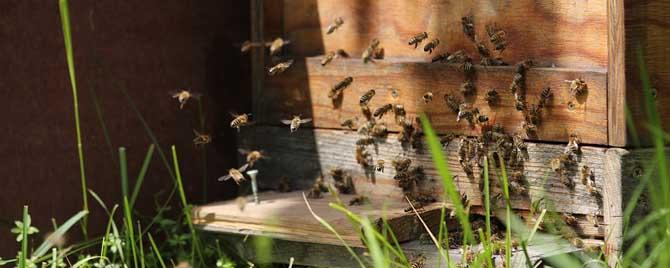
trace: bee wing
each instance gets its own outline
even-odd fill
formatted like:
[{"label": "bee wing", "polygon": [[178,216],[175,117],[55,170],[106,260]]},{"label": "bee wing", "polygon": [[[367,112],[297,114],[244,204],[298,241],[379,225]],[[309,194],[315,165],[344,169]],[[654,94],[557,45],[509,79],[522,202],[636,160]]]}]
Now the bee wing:
[{"label": "bee wing", "polygon": [[305,119],[301,119],[300,123],[302,124],[307,123],[312,121],[312,120],[311,118],[307,118]]},{"label": "bee wing", "polygon": [[243,172],[248,168],[249,164],[247,164],[249,163],[245,164],[238,169],[240,172]]},{"label": "bee wing", "polygon": [[203,95],[202,93],[196,92],[191,92],[190,94],[192,95],[189,97],[196,99],[200,99]]},{"label": "bee wing", "polygon": [[250,153],[250,151],[246,149],[240,148],[239,147],[238,152],[241,154],[246,155]]},{"label": "bee wing", "polygon": [[287,125],[291,125],[292,121],[293,120],[281,120],[282,123]]},{"label": "bee wing", "polygon": [[177,98],[181,92],[181,90],[172,90],[167,93],[174,98]]},{"label": "bee wing", "polygon": [[233,177],[230,175],[224,175],[226,176],[222,176],[218,178],[218,181],[225,181],[230,179],[231,178]]}]

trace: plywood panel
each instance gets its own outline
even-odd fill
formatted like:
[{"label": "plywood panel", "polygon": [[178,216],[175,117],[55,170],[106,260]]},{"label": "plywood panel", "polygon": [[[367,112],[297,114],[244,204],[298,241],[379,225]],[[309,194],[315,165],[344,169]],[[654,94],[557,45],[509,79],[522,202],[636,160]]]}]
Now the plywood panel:
[{"label": "plywood panel", "polygon": [[[607,47],[607,0],[573,1],[566,0],[552,1],[519,0],[511,1],[500,1],[478,0],[473,1],[447,0],[413,1],[339,0],[296,0],[285,2],[284,12],[285,22],[285,32],[290,39],[294,40],[293,53],[297,55],[312,56],[336,49],[343,49],[358,57],[373,38],[379,38],[389,57],[429,58],[422,50],[408,46],[407,42],[415,34],[426,31],[442,41],[436,53],[465,49],[474,55],[473,44],[462,33],[460,18],[470,13],[474,16],[477,35],[483,40],[486,34],[485,25],[496,22],[507,32],[509,46],[502,56],[513,63],[529,57],[544,66],[591,68],[595,67],[606,68],[608,60]],[[326,36],[325,29],[336,17],[342,17],[345,23],[334,33]]]}]

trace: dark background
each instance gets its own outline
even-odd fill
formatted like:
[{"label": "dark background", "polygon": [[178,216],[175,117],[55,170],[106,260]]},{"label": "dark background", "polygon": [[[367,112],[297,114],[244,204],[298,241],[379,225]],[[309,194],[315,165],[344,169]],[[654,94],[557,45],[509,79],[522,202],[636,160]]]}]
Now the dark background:
[{"label": "dark background", "polygon": [[[229,128],[230,112],[246,112],[250,108],[249,55],[240,55],[237,45],[249,37],[249,2],[212,0],[185,1],[171,0],[114,1],[70,0],[70,10],[88,187],[98,193],[108,206],[121,202],[117,147],[127,147],[131,188],[146,151],[151,141],[120,89],[126,90],[156,135],[170,162],[169,145],[177,145],[187,195],[191,203],[202,203],[206,197],[210,201],[233,197],[238,192],[233,182],[219,183],[215,179],[236,163],[235,132]],[[0,109],[0,178],[0,257],[14,257],[19,247],[9,231],[15,220],[20,218],[22,206],[29,204],[33,222],[42,232],[31,240],[34,245],[41,243],[42,237],[51,227],[51,217],[61,223],[81,209],[82,204],[71,91],[67,68],[57,0],[2,0],[0,4],[0,97],[3,102]],[[203,105],[206,118],[206,131],[213,134],[213,143],[206,148],[207,169],[207,188],[203,191],[202,149],[194,148],[192,129],[199,127],[197,102],[189,102],[182,111],[168,93],[182,87],[205,93]],[[172,182],[156,151],[136,206],[146,216],[155,212],[154,195],[171,189]],[[90,216],[89,225],[92,233],[100,233],[108,218],[89,195]],[[93,92],[97,95],[103,119],[110,134],[111,147],[107,145],[95,110]],[[76,240],[80,236],[78,227],[73,229],[70,240]]]}]

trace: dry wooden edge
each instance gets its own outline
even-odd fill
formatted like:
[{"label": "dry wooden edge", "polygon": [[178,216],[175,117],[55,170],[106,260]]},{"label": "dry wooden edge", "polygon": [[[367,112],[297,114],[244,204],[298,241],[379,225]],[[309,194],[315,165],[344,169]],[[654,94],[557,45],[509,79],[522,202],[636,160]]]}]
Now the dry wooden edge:
[{"label": "dry wooden edge", "polygon": [[625,109],[626,105],[626,56],[624,5],[624,0],[607,0],[608,20],[608,40],[607,44],[608,50],[608,123],[608,143],[612,146],[625,146],[627,141],[626,113]]},{"label": "dry wooden edge", "polygon": [[[341,168],[350,173],[354,178],[356,188],[360,193],[379,196],[387,196],[396,200],[402,200],[403,194],[393,179],[394,172],[389,162],[401,155],[411,158],[414,163],[422,166],[429,179],[424,186],[437,196],[441,196],[441,187],[430,156],[427,151],[403,150],[394,133],[389,136],[384,143],[379,143],[377,152],[370,148],[374,160],[383,159],[386,163],[386,171],[367,174],[354,159],[354,143],[361,137],[355,133],[337,130],[315,129],[306,129],[290,134],[288,129],[269,126],[256,126],[252,129],[244,130],[239,141],[240,147],[244,148],[265,150],[272,158],[258,164],[259,173],[259,186],[267,188],[275,188],[277,177],[287,176],[296,189],[306,189],[310,187],[315,177],[334,168]],[[531,199],[539,198],[543,191],[547,200],[551,200],[557,207],[557,211],[585,215],[589,214],[602,215],[601,203],[587,191],[586,186],[582,185],[577,173],[571,178],[575,184],[574,190],[569,190],[550,169],[549,162],[564,151],[564,145],[528,143],[529,157],[525,167],[525,176],[529,183],[530,194],[526,196],[512,196],[513,208],[521,210],[530,210]],[[472,206],[481,206],[482,202],[477,179],[470,181],[460,167],[457,153],[460,141],[454,140],[444,151],[452,174],[457,176],[456,181],[460,190],[466,192]],[[586,165],[594,171],[597,191],[602,192],[605,149],[594,147],[582,146],[582,159],[578,167]],[[497,177],[492,170],[491,181],[497,181]],[[494,193],[500,189],[493,186]]]},{"label": "dry wooden edge", "polygon": [[[389,59],[366,65],[357,59],[337,59],[325,67],[321,66],[318,58],[309,58],[302,62],[296,62],[292,68],[282,75],[269,78],[260,100],[254,105],[260,110],[254,119],[263,124],[276,125],[282,120],[297,114],[314,119],[313,123],[303,126],[334,129],[345,129],[340,125],[344,120],[356,118],[363,119],[359,103],[359,97],[372,88],[377,92],[368,106],[373,110],[387,103],[402,104],[407,112],[407,118],[413,118],[424,112],[430,117],[436,132],[443,134],[450,132],[469,135],[478,135],[480,130],[464,121],[456,123],[456,114],[447,107],[443,97],[448,93],[463,99],[458,89],[465,78],[455,65],[413,61],[406,59]],[[589,70],[554,68],[534,68],[527,72],[527,98],[529,105],[538,102],[540,90],[551,86],[554,96],[543,111],[542,120],[535,137],[529,137],[530,140],[567,142],[570,134],[577,134],[585,144],[608,144],[607,101],[607,74],[601,70]],[[477,66],[476,93],[467,99],[494,123],[499,123],[510,132],[523,132],[521,125],[524,120],[523,114],[514,108],[514,96],[508,89],[515,72],[515,66],[489,67]],[[353,83],[344,91],[340,106],[336,106],[328,96],[329,89],[347,76],[353,76]],[[585,80],[589,87],[588,94],[583,98],[575,99],[569,92],[567,80],[572,80],[578,78]],[[490,107],[485,99],[486,91],[496,87],[501,99],[498,105]],[[391,131],[400,131],[392,116],[386,115],[380,122],[386,123]],[[422,96],[429,91],[433,93],[433,100],[427,104],[422,101]],[[394,88],[400,92],[396,100],[390,93]]]}]

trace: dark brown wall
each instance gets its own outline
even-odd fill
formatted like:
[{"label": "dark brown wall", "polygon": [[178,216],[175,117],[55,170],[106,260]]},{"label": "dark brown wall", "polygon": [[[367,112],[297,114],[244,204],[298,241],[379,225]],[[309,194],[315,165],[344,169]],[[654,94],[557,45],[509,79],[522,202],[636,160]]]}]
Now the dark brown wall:
[{"label": "dark brown wall", "polygon": [[[246,111],[249,107],[248,57],[240,55],[234,44],[247,39],[249,31],[249,9],[247,1],[200,0],[196,1],[166,0],[116,1],[71,0],[70,6],[86,165],[89,187],[98,193],[109,206],[119,202],[120,186],[116,148],[124,145],[128,151],[129,170],[132,184],[148,146],[151,142],[119,89],[126,89],[156,135],[169,160],[169,144],[177,145],[186,187],[192,202],[202,202],[202,152],[191,144],[192,129],[197,127],[197,106],[189,102],[182,111],[167,92],[180,88],[188,88],[205,93],[204,104],[208,131],[213,133],[213,143],[207,150],[208,200],[216,200],[236,194],[234,183],[216,183],[216,178],[235,163],[235,132],[228,127],[229,111]],[[14,256],[17,248],[9,231],[12,221],[19,218],[22,205],[29,204],[34,224],[43,231],[32,243],[41,243],[41,237],[49,228],[52,216],[61,222],[82,208],[75,140],[72,97],[65,58],[57,1],[4,0],[0,2],[0,97],[3,102],[0,109],[0,178],[0,257]],[[148,215],[154,211],[153,195],[162,190],[168,191],[173,183],[156,153],[138,202],[138,208]],[[104,119],[110,134],[111,148],[106,144],[93,104],[92,89],[97,93]],[[91,227],[98,232],[107,218],[91,198]]]}]

